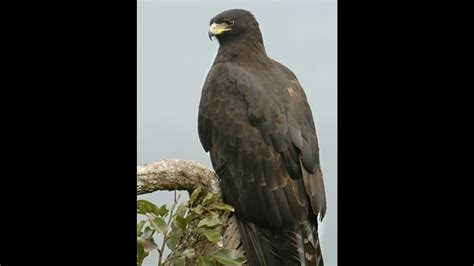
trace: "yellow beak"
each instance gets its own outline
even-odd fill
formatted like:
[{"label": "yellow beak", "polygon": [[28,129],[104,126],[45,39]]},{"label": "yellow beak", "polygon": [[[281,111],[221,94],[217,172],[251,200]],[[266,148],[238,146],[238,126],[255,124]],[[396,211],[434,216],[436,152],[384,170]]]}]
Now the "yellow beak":
[{"label": "yellow beak", "polygon": [[232,29],[227,27],[226,23],[222,23],[216,24],[218,23],[212,23],[209,28],[209,30],[208,34],[210,39],[212,40],[212,36],[215,36],[223,33],[224,32],[229,31]]}]

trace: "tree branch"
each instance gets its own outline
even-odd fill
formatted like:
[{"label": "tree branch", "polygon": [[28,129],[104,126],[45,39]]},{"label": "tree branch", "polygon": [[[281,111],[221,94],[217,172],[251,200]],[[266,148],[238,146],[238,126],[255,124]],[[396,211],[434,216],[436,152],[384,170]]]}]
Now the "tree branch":
[{"label": "tree branch", "polygon": [[186,160],[165,160],[161,161],[137,166],[137,194],[139,195],[153,192],[159,190],[166,190],[170,191],[179,190],[185,190],[190,193],[199,186],[202,186],[206,194],[211,193],[220,193],[220,190],[217,177],[214,172],[194,161]]}]

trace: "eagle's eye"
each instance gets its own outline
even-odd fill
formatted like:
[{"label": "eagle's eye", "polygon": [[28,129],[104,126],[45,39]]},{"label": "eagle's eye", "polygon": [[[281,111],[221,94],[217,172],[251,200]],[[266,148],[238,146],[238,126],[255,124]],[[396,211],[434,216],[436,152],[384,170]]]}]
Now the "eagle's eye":
[{"label": "eagle's eye", "polygon": [[226,21],[226,24],[230,26],[234,25],[234,20],[228,20],[230,21]]}]

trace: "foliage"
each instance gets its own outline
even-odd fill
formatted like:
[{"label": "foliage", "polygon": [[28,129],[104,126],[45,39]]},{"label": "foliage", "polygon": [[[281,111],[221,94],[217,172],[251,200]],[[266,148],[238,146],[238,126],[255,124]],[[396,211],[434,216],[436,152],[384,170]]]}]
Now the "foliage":
[{"label": "foliage", "polygon": [[[223,246],[222,234],[221,233],[223,225],[219,218],[223,212],[234,212],[233,207],[222,202],[219,194],[211,194],[203,195],[201,186],[193,191],[188,202],[178,202],[180,196],[176,197],[176,190],[173,205],[169,209],[165,204],[159,207],[149,201],[143,200],[137,200],[137,213],[146,216],[146,220],[138,221],[137,228],[137,265],[141,266],[144,260],[149,254],[155,250],[159,253],[158,266],[165,265],[185,265],[189,264],[201,266],[228,265],[241,265],[245,262],[245,258],[239,251],[225,248]],[[215,245],[215,249],[209,254],[201,254],[200,250],[193,245],[199,241],[207,241]],[[187,247],[180,246],[180,240],[186,234],[196,236],[186,240]],[[152,236],[160,234],[163,238],[161,243],[157,244]],[[165,247],[170,249],[171,253],[165,260],[164,256]]]}]

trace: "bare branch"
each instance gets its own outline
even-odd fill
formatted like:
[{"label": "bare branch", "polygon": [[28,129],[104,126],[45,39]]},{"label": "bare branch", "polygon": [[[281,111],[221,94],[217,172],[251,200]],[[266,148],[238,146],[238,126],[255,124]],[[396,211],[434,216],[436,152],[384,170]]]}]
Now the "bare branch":
[{"label": "bare branch", "polygon": [[190,193],[199,186],[203,187],[205,193],[220,193],[217,177],[214,172],[194,161],[186,160],[164,160],[161,161],[137,166],[137,194],[139,195],[153,192],[159,190],[167,190],[171,191],[176,190],[186,190]]}]

